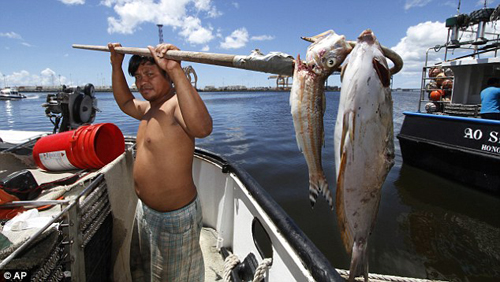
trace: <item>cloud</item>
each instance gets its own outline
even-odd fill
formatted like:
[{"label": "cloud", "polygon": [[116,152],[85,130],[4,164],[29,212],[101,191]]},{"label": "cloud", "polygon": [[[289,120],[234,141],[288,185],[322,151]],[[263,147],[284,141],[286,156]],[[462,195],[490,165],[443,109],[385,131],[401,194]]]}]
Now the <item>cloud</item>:
[{"label": "cloud", "polygon": [[266,35],[262,35],[260,36],[252,36],[250,39],[250,40],[255,41],[261,41],[270,40],[274,40],[275,37],[274,36]]},{"label": "cloud", "polygon": [[20,72],[15,72],[9,75],[5,74],[5,81],[8,86],[28,86],[39,85],[46,86],[51,85],[68,84],[69,80],[66,77],[57,75],[54,71],[49,68],[46,68],[39,73],[41,74],[32,74],[25,70],[19,71]]},{"label": "cloud", "polygon": [[132,34],[140,28],[141,24],[147,23],[160,24],[171,27],[174,30],[178,30],[178,33],[189,43],[202,45],[207,43],[214,38],[212,27],[203,24],[199,16],[203,15],[208,18],[213,18],[222,15],[213,4],[211,0],[162,0],[158,1],[148,0],[102,0],[101,4],[108,7],[113,8],[117,16],[108,17],[108,33]]},{"label": "cloud", "polygon": [[232,32],[231,36],[227,36],[223,42],[221,42],[220,47],[224,49],[237,49],[245,46],[248,41],[249,36],[248,32],[245,28],[241,28]]},{"label": "cloud", "polygon": [[404,8],[406,10],[408,10],[414,7],[421,7],[425,6],[433,0],[406,0]]},{"label": "cloud", "polygon": [[[477,0],[476,5],[477,6],[479,6],[484,7],[485,3],[484,2],[486,1],[482,0]],[[486,7],[490,7],[491,4],[495,2],[494,0],[487,0],[486,3]]]},{"label": "cloud", "polygon": [[[445,44],[448,32],[448,31],[443,22],[434,22],[428,21],[408,28],[405,37],[403,37],[397,45],[391,48],[393,50],[400,55],[404,63],[403,69],[396,76],[395,80],[397,83],[397,76],[402,76],[406,77],[407,84],[406,87],[417,87],[420,85],[421,71],[425,63],[426,53],[429,47]],[[435,53],[432,49],[429,53],[429,58],[430,62],[437,62],[442,57],[442,53]]]},{"label": "cloud", "polygon": [[206,28],[201,25],[201,19],[189,16],[185,18],[183,23],[182,30],[179,34],[185,38],[189,42],[195,44],[205,44],[213,39],[214,37],[212,28]]},{"label": "cloud", "polygon": [[[407,29],[406,36],[401,39],[397,45],[390,48],[400,55],[403,60],[404,64],[402,71],[395,76],[395,82],[398,82],[397,76],[403,76],[407,82],[408,87],[419,87],[420,84],[422,68],[425,64],[427,50],[432,47],[445,45],[448,34],[448,30],[445,26],[445,22],[434,22],[428,21],[411,26]],[[433,49],[429,50],[428,55],[428,65],[432,65],[443,60],[445,48],[441,48],[438,53]],[[463,49],[448,50],[448,59],[461,56],[471,52]],[[474,33],[459,33],[459,39],[463,42],[476,39]],[[495,28],[495,24],[488,23],[486,26],[486,35],[491,37],[488,33],[492,32]],[[493,56],[490,54],[481,54],[482,58]]]},{"label": "cloud", "polygon": [[0,37],[5,37],[13,39],[17,39],[22,40],[22,37],[18,34],[14,32],[8,32],[4,33],[0,33]]},{"label": "cloud", "polygon": [[[8,38],[23,41],[20,43],[24,46],[28,47],[32,47],[32,45],[28,43],[23,40],[22,36],[14,32],[7,32],[5,33],[0,33],[0,37],[6,37]],[[7,50],[10,50],[8,49],[10,48],[6,47]]]},{"label": "cloud", "polygon": [[64,4],[69,5],[81,5],[85,4],[85,0],[58,0]]}]

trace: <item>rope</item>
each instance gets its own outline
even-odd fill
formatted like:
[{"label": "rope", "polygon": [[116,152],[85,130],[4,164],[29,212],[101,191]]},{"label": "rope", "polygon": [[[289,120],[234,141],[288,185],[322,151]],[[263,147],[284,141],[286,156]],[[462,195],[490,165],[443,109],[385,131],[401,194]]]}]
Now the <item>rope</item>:
[{"label": "rope", "polygon": [[[432,281],[435,282],[442,282],[439,280],[434,280],[422,279],[406,277],[394,276],[377,274],[369,273],[368,275],[369,281],[375,282],[378,281],[402,282],[428,282]],[[343,278],[348,279],[349,275],[349,271],[348,270],[336,269],[337,271]],[[355,278],[356,281],[364,281],[362,277],[357,277],[359,278]]]},{"label": "rope", "polygon": [[272,263],[272,258],[266,258],[260,263],[255,272],[253,282],[259,282],[263,280],[265,274],[270,267]]},{"label": "rope", "polygon": [[[224,262],[223,281],[227,282],[231,282],[231,273],[234,268],[240,263],[240,261],[237,256],[231,253],[229,253],[231,254],[225,258]],[[267,272],[270,267],[272,263],[272,258],[266,258],[259,264],[255,271],[253,282],[259,282],[263,280],[264,278],[265,273]]]},{"label": "rope", "polygon": [[224,267],[223,278],[225,282],[231,282],[231,272],[234,267],[240,263],[240,262],[237,256],[233,254],[230,254],[224,261]]}]

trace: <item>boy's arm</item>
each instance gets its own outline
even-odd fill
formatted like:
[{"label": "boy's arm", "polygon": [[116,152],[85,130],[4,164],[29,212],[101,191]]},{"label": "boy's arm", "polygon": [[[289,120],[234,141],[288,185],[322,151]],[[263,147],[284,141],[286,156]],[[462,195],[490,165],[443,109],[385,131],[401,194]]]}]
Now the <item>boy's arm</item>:
[{"label": "boy's arm", "polygon": [[212,131],[212,119],[203,101],[198,93],[188,80],[181,66],[179,61],[164,59],[164,54],[169,50],[179,50],[178,48],[170,44],[162,44],[154,48],[149,46],[150,51],[154,57],[156,62],[162,69],[166,71],[175,86],[179,107],[176,111],[175,115],[188,134],[194,137],[201,138],[208,136]]},{"label": "boy's arm", "polygon": [[126,114],[130,116],[140,120],[145,113],[149,104],[146,102],[137,100],[131,92],[129,88],[124,74],[122,69],[122,65],[124,57],[124,54],[120,54],[114,51],[114,47],[121,47],[121,44],[117,43],[109,43],[108,46],[111,54],[110,56],[112,68],[112,84],[113,94],[116,101],[120,109]]}]

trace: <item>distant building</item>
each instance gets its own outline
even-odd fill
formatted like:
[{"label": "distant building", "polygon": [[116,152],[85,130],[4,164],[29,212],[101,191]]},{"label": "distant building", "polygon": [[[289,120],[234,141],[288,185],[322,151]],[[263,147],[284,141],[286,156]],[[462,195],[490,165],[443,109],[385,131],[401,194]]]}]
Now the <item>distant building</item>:
[{"label": "distant building", "polygon": [[203,91],[217,91],[217,88],[216,87],[211,85],[208,85],[204,87]]}]

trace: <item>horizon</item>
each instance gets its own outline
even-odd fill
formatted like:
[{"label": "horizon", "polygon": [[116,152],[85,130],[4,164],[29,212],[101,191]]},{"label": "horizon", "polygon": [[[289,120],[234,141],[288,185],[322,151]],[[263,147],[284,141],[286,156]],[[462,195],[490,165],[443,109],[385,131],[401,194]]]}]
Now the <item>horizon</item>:
[{"label": "horizon", "polygon": [[[458,1],[419,0],[358,2],[354,1],[340,3],[319,1],[236,1],[186,0],[52,0],[48,1],[6,1],[3,5],[4,11],[8,11],[0,20],[0,62],[0,86],[7,86],[71,84],[78,85],[89,83],[96,85],[111,85],[111,70],[108,53],[73,49],[72,44],[105,45],[109,42],[120,42],[127,47],[145,47],[160,42],[158,24],[163,24],[163,40],[174,44],[182,50],[190,51],[242,55],[249,55],[255,48],[266,54],[277,51],[304,58],[310,43],[300,40],[300,36],[311,36],[332,29],[338,34],[344,34],[347,40],[353,40],[365,29],[369,28],[373,30],[380,43],[398,53],[405,63],[401,72],[393,76],[393,88],[419,88],[427,49],[432,46],[445,44],[448,31],[445,25],[445,19],[457,14]],[[210,86],[242,85],[248,87],[274,87],[277,81],[269,78],[272,74],[183,62],[183,67],[192,65],[198,76],[198,88]],[[486,2],[488,7],[497,7],[498,1],[476,1],[461,2],[460,13],[468,13],[483,8]],[[326,83],[331,86],[340,86],[339,75],[331,75]],[[433,52],[429,56],[431,63],[439,62],[442,56]],[[126,75],[129,86],[133,84],[133,79]],[[496,24],[491,24],[487,28],[496,30]],[[124,66],[128,63],[129,56],[125,57]]]}]

